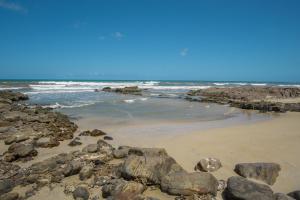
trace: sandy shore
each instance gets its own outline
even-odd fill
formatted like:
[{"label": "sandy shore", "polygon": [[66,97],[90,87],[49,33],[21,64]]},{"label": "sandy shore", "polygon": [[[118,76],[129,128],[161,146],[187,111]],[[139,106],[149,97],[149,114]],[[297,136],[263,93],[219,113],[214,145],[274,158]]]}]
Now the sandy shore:
[{"label": "sandy shore", "polygon": [[[300,161],[299,156],[300,148],[299,144],[300,140],[300,113],[285,113],[271,120],[253,123],[222,128],[218,128],[201,131],[192,132],[184,135],[178,135],[175,137],[159,137],[149,140],[145,139],[139,142],[138,146],[161,147],[166,148],[167,152],[173,157],[188,171],[193,171],[194,166],[201,158],[210,157],[214,157],[218,158],[222,161],[223,167],[214,174],[218,179],[226,179],[231,176],[236,174],[233,171],[235,164],[242,162],[275,162],[280,164],[282,169],[276,182],[271,188],[276,192],[281,192],[286,193],[300,188]],[[124,144],[134,145],[129,139],[121,142]]]}]

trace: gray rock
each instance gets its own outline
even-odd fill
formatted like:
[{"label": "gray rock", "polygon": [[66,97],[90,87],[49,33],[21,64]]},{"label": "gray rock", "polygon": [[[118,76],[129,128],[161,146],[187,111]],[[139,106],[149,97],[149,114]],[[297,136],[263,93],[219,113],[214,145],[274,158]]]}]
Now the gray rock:
[{"label": "gray rock", "polygon": [[14,136],[11,136],[7,137],[4,141],[4,143],[7,145],[13,144],[12,143],[16,142],[16,137]]},{"label": "gray rock", "polygon": [[281,193],[275,193],[274,196],[274,200],[295,200],[295,199],[285,194]]},{"label": "gray rock", "polygon": [[180,165],[178,165],[174,159],[168,155],[164,149],[154,148],[131,148],[128,153],[129,154],[125,161],[120,169],[121,175],[126,179],[138,179],[144,183],[151,184],[160,184],[163,177],[170,173],[184,171]]},{"label": "gray rock", "polygon": [[37,146],[39,147],[46,148],[50,148],[54,147],[59,146],[60,142],[58,140],[53,137],[45,137],[38,139],[36,143]]},{"label": "gray rock", "polygon": [[204,158],[199,161],[195,167],[195,170],[199,170],[205,172],[212,172],[216,171],[220,168],[222,167],[221,161],[219,159],[215,158]]},{"label": "gray rock", "polygon": [[79,141],[80,139],[81,138],[77,137],[71,141],[68,145],[71,146],[77,146],[82,144],[83,143]]},{"label": "gray rock", "polygon": [[85,180],[91,177],[93,173],[93,167],[89,165],[87,165],[83,167],[82,168],[80,171],[79,176],[80,180]]},{"label": "gray rock", "polygon": [[191,173],[183,172],[174,172],[176,173],[171,173],[166,176],[163,177],[161,183],[161,190],[168,193],[172,195],[183,195],[204,194],[211,194],[216,195],[218,186],[218,182],[216,178],[212,175],[210,173],[198,172]]},{"label": "gray rock", "polygon": [[28,144],[14,143],[8,149],[9,154],[5,156],[5,159],[10,162],[19,159],[17,158],[22,158],[36,156],[38,152],[35,150],[33,144]]},{"label": "gray rock", "polygon": [[96,144],[90,144],[86,146],[83,150],[84,152],[93,153],[97,152],[98,150],[98,145]]},{"label": "gray rock", "polygon": [[276,178],[277,178],[281,169],[279,164],[273,163],[241,163],[236,165],[234,171],[241,176],[245,177],[246,178],[252,178],[263,181],[268,184],[271,185],[272,185],[276,182]]},{"label": "gray rock", "polygon": [[15,142],[19,143],[20,142],[27,141],[25,140],[31,139],[27,136],[23,135],[21,136],[17,136],[15,140]]},{"label": "gray rock", "polygon": [[300,200],[300,190],[296,190],[298,191],[295,191],[288,193],[288,196],[292,197],[297,200]]},{"label": "gray rock", "polygon": [[113,154],[114,158],[120,159],[123,158],[127,157],[128,155],[129,148],[126,148],[122,149],[118,149],[113,151]]},{"label": "gray rock", "polygon": [[14,186],[12,181],[8,179],[3,179],[5,180],[0,180],[0,195],[4,195],[2,194],[10,192],[13,188]]},{"label": "gray rock", "polygon": [[226,199],[233,200],[274,200],[273,193],[273,192],[269,186],[262,184],[256,183],[245,178],[236,176],[233,176],[228,179],[227,183],[227,187],[225,191],[224,192]]},{"label": "gray rock", "polygon": [[88,199],[90,195],[88,189],[84,187],[80,186],[78,186],[73,193],[73,197],[75,200],[79,198],[84,200],[88,200]]},{"label": "gray rock", "polygon": [[65,168],[63,169],[63,173],[65,177],[66,177],[77,174],[80,172],[83,166],[83,164],[79,161],[71,161],[71,162],[67,164]]},{"label": "gray rock", "polygon": [[112,140],[114,139],[110,136],[104,136],[103,139],[106,140]]}]

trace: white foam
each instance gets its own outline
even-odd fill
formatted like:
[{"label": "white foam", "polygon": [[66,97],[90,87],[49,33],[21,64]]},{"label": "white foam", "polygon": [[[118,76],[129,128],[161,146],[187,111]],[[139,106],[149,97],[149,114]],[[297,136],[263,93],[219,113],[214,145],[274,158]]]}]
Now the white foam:
[{"label": "white foam", "polygon": [[296,85],[288,84],[284,84],[280,85],[277,86],[281,87],[300,87],[300,85],[294,84]]},{"label": "white foam", "polygon": [[130,99],[126,100],[122,100],[126,103],[133,103],[137,100],[135,99]]},{"label": "white foam", "polygon": [[249,85],[256,86],[266,86],[268,84],[264,83],[252,83]]},{"label": "white foam", "polygon": [[51,108],[55,109],[60,108],[75,108],[87,106],[95,104],[97,102],[87,103],[76,103],[72,105],[62,105],[56,102],[56,103],[52,105],[46,105],[41,107],[47,108]]},{"label": "white foam", "polygon": [[13,90],[24,89],[24,87],[0,87],[0,90]]},{"label": "white foam", "polygon": [[138,100],[144,101],[148,100],[148,98],[141,98]]}]

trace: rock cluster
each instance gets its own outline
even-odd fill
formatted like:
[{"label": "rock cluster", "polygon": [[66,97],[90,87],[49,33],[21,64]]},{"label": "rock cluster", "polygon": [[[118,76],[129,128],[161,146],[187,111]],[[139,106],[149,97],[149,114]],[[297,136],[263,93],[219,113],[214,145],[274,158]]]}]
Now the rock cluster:
[{"label": "rock cluster", "polygon": [[28,96],[23,94],[9,91],[0,91],[0,139],[3,140],[6,145],[10,145],[7,152],[4,152],[4,159],[9,162],[17,160],[28,161],[38,154],[36,148],[50,148],[59,145],[59,141],[73,138],[73,133],[77,130],[77,125],[70,121],[68,117],[60,113],[54,112],[51,109],[43,108],[39,106],[26,106],[22,101],[28,99]]},{"label": "rock cluster", "polygon": [[300,97],[300,88],[290,87],[287,88],[283,87],[267,86],[269,87],[255,86],[241,86],[239,87],[214,87],[206,89],[196,90],[188,92],[186,99],[192,101],[209,102],[223,104],[228,104],[234,107],[245,109],[250,109],[259,110],[265,112],[269,111],[280,112],[293,111],[300,112],[300,102],[285,102],[281,100],[296,98]]},{"label": "rock cluster", "polygon": [[102,89],[102,91],[107,92],[112,92],[124,94],[137,95],[142,95],[142,90],[136,86],[132,86],[130,87],[118,88],[114,88],[106,87]]}]

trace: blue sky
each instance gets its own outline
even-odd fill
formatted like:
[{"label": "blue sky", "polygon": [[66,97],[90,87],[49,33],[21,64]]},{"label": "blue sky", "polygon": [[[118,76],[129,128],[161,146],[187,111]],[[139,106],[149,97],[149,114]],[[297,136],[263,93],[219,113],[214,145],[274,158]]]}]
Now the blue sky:
[{"label": "blue sky", "polygon": [[274,81],[283,81],[300,82],[300,0],[294,0],[119,0],[0,0],[0,78],[43,79],[139,79],[192,80],[225,80]]}]

